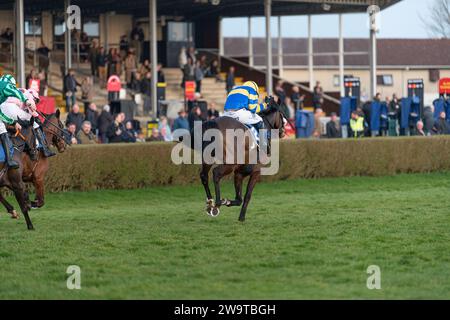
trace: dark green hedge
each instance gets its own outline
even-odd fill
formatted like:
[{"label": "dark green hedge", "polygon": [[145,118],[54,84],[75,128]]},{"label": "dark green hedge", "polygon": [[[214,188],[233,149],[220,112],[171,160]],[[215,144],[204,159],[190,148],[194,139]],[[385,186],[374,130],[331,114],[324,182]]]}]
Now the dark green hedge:
[{"label": "dark green hedge", "polygon": [[[283,140],[280,145],[280,169],[278,175],[262,177],[267,181],[287,179],[355,176],[364,175],[375,176],[402,173],[415,173],[450,170],[450,137],[434,137],[430,138],[413,137],[409,138],[387,138],[352,140]],[[199,165],[174,165],[170,158],[173,143],[146,143],[144,144],[124,144],[73,146],[64,153],[52,158],[50,162],[50,170],[47,177],[47,188],[52,191],[133,188],[166,185],[179,185],[199,183]]]}]

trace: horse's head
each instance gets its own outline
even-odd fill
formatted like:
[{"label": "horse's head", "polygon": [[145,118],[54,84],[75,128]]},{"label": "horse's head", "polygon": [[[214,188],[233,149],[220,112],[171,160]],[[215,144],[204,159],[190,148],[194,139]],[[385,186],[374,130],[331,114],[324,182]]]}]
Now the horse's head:
[{"label": "horse's head", "polygon": [[279,129],[279,137],[282,138],[285,136],[285,131],[286,117],[278,104],[271,98],[269,103],[269,107],[260,114],[264,121],[267,130],[275,129]]},{"label": "horse's head", "polygon": [[[60,111],[58,108],[55,113],[47,115],[45,120],[43,124],[43,129],[47,139],[51,144],[55,146],[60,153],[64,152],[66,148],[66,143],[64,139],[63,134],[64,126],[60,119]],[[60,130],[56,129],[59,128]]]}]

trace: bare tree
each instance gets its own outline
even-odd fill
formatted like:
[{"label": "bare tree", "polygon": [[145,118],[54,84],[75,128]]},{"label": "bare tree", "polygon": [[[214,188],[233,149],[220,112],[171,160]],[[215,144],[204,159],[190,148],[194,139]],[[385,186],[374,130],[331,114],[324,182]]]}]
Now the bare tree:
[{"label": "bare tree", "polygon": [[431,14],[426,18],[420,17],[428,29],[431,36],[432,35],[441,38],[450,38],[450,0],[434,0],[429,9]]}]

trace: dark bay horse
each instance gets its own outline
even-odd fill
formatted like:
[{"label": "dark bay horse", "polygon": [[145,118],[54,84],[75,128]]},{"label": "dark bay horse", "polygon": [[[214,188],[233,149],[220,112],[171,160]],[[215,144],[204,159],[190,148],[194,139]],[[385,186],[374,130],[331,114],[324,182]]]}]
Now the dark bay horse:
[{"label": "dark bay horse", "polygon": [[[12,141],[14,145],[14,153],[13,158],[19,165],[18,169],[9,168],[5,163],[0,163],[0,187],[6,187],[12,190],[17,201],[25,218],[28,230],[33,230],[34,228],[29,215],[29,199],[25,189],[25,185],[22,180],[22,176],[24,168],[24,165],[22,160],[23,154],[27,148],[35,148],[35,138],[32,132],[32,126],[33,120],[31,120],[30,124],[21,123],[22,129],[20,133],[12,137]],[[12,207],[8,211],[12,216],[12,218],[18,219],[18,215]],[[1,202],[6,201],[0,193],[0,198]]]},{"label": "dark bay horse", "polygon": [[[35,201],[31,201],[29,204],[29,208],[41,208],[44,204],[44,197],[45,193],[44,186],[45,176],[49,169],[48,158],[44,157],[43,152],[39,150],[36,160],[32,160],[30,156],[27,152],[23,152],[21,160],[22,160],[23,168],[22,178],[24,182],[30,183],[34,184],[36,195]],[[60,120],[60,112],[59,108],[54,114],[45,115],[45,120],[43,124],[43,128],[48,145],[54,145],[60,153],[64,152],[67,144],[63,136],[63,130],[64,126]],[[11,217],[17,219],[18,215],[13,206],[0,194],[0,201],[11,215]]]},{"label": "dark bay horse", "polygon": [[[221,142],[223,147],[223,159],[226,159],[226,153],[230,152],[230,148],[234,148],[235,153],[240,146],[245,150],[244,161],[236,161],[236,157],[231,161],[224,161],[213,168],[213,180],[215,188],[215,201],[213,198],[209,186],[209,173],[214,165],[206,162],[203,155],[202,158],[202,167],[200,177],[207,196],[207,213],[212,216],[217,216],[220,212],[220,206],[225,205],[229,207],[242,205],[239,217],[239,221],[245,221],[246,212],[253,190],[261,175],[261,161],[250,162],[250,151],[252,143],[249,138],[242,141],[237,141],[233,138],[234,141],[226,140],[226,131],[230,129],[235,130],[242,130],[249,131],[247,127],[238,121],[230,117],[218,117],[220,118],[203,123],[202,128],[203,133],[210,129],[216,129],[220,131],[223,138]],[[285,136],[284,121],[285,117],[279,107],[275,102],[271,101],[269,108],[260,114],[263,119],[266,129],[278,130],[279,139]],[[221,179],[234,172],[235,200],[221,199],[220,186]],[[247,176],[249,179],[245,196],[242,195],[243,181]],[[205,142],[202,146],[202,155],[204,149],[209,145]]]}]

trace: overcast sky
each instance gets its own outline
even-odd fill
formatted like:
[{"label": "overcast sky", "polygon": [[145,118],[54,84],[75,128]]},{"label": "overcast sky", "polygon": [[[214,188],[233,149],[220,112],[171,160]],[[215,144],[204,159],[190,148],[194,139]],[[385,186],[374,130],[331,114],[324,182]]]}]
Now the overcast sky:
[{"label": "overcast sky", "polygon": [[[429,12],[429,7],[434,0],[404,0],[399,3],[388,8],[381,13],[379,38],[426,38],[430,37],[420,17],[427,19]],[[338,37],[338,15],[314,15],[312,21],[313,37]],[[344,36],[350,38],[355,38],[368,37],[367,18],[367,14],[345,14],[343,19],[344,23]],[[282,37],[307,37],[307,16],[287,16],[282,18]],[[247,18],[230,18],[223,20],[224,34],[225,37],[241,37],[247,35]],[[264,36],[265,28],[264,17],[252,18],[252,35],[256,37],[260,37]],[[278,27],[277,18],[272,18],[271,28],[273,37],[278,35]]]}]

